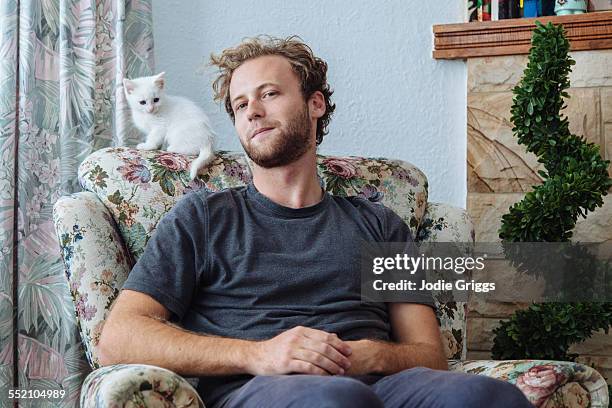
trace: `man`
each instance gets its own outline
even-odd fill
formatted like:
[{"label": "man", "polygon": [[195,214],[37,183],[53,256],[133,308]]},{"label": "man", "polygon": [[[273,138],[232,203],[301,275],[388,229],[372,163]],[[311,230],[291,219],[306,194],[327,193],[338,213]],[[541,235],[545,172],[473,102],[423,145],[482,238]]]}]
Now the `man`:
[{"label": "man", "polygon": [[277,407],[300,406],[322,407],[483,406],[531,406],[515,386],[484,377],[448,372],[430,295],[423,295],[412,303],[370,303],[360,301],[359,241],[411,241],[410,229],[390,209],[363,199],[334,197],[322,191],[316,172],[316,147],[322,140],[335,106],[330,102],[331,91],[326,79],[327,65],[298,39],[254,38],[211,58],[221,71],[213,86],[217,100],[223,101],[252,165],[253,182],[246,187],[211,193],[200,191],[187,195],[164,217],[129,277],[106,322],[99,345],[101,364],[146,363],[164,367],[183,375],[200,377],[198,390],[208,407]]}]

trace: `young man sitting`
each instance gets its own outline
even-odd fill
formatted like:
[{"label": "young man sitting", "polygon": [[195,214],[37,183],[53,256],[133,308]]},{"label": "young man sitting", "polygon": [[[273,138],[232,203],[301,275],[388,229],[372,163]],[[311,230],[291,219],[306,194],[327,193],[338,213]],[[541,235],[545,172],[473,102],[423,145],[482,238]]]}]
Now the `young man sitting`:
[{"label": "young man sitting", "polygon": [[213,86],[218,100],[223,101],[247,155],[252,160],[252,182],[247,186],[214,193],[199,191],[187,195],[164,217],[131,273],[106,322],[99,345],[101,364],[144,363],[164,367],[183,375],[200,377],[198,391],[208,407],[503,407],[531,407],[528,401],[514,385],[486,377],[448,372],[431,296],[423,295],[410,304],[361,302],[359,262],[360,242],[407,242],[413,240],[408,226],[388,208],[361,198],[332,196],[321,189],[316,170],[316,153],[335,107],[330,101],[331,91],[326,79],[327,63],[314,56],[310,48],[297,39],[254,38],[211,58],[221,73]]}]

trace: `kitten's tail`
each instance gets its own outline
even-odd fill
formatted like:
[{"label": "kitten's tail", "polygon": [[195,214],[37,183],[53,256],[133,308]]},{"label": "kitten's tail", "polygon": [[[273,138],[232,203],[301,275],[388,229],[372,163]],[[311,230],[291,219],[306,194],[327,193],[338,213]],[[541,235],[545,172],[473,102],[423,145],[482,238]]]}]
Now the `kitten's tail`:
[{"label": "kitten's tail", "polygon": [[190,170],[190,179],[193,180],[196,178],[200,169],[206,167],[212,161],[215,156],[211,146],[206,146],[201,148],[198,157],[192,162]]}]

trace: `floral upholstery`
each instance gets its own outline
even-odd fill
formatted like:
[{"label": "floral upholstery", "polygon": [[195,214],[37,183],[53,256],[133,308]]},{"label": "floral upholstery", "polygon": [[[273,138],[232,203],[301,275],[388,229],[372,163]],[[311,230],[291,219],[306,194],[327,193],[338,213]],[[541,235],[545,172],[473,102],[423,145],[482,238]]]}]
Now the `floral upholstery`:
[{"label": "floral upholstery", "polygon": [[455,361],[450,364],[450,370],[488,376],[510,382],[518,387],[537,408],[554,408],[569,407],[573,408],[584,407],[601,408],[608,407],[609,400],[607,384],[603,377],[594,369],[580,363],[543,360],[509,360],[505,361],[482,360],[478,361]]},{"label": "floral upholstery", "polygon": [[89,375],[82,388],[80,402],[81,407],[123,407],[128,408],[151,407],[202,408],[204,404],[192,385],[180,376],[169,370],[149,365],[129,365],[121,364],[97,369]]},{"label": "floral upholstery", "polygon": [[[54,208],[54,221],[59,240],[67,278],[75,307],[75,315],[89,362],[95,371],[87,377],[82,390],[82,406],[96,406],[102,400],[105,406],[203,406],[201,400],[190,399],[192,387],[173,373],[150,366],[126,365],[100,368],[96,349],[102,325],[131,268],[142,253],[158,222],[183,194],[191,190],[203,188],[212,191],[247,184],[250,176],[245,155],[238,153],[220,152],[208,168],[194,181],[189,180],[190,157],[161,151],[141,151],[129,148],[107,148],[95,152],[85,159],[78,170],[79,182],[85,191],[60,198]],[[318,156],[318,169],[321,182],[327,191],[337,195],[356,195],[384,203],[404,219],[420,242],[474,242],[474,230],[465,210],[427,202],[427,179],[419,169],[405,162],[381,158],[375,159],[356,157],[330,157]],[[434,294],[439,308],[438,317],[448,358],[464,360],[466,355],[466,303],[450,301]],[[590,394],[590,401],[604,401],[602,396]],[[575,383],[588,389],[581,381]],[[463,369],[463,365],[455,365],[456,369]]]},{"label": "floral upholstery", "polygon": [[[474,242],[474,228],[465,210],[440,203],[427,203],[426,211],[419,225],[416,238],[420,243],[437,242],[450,242],[461,243],[465,245]],[[467,334],[466,330],[467,308],[467,302],[457,302],[450,299],[445,299],[446,293],[432,291],[438,307],[437,316],[440,323],[443,344],[446,355],[449,359],[465,359],[467,352]],[[462,252],[468,252],[470,248],[462,248]]]},{"label": "floral upholstery", "polygon": [[94,369],[99,367],[96,349],[99,339],[103,323],[113,302],[116,298],[131,269],[133,262],[120,236],[112,215],[93,192],[82,192],[69,196],[63,197],[54,205],[54,220],[62,252],[65,270],[75,308],[76,319],[89,363]]}]

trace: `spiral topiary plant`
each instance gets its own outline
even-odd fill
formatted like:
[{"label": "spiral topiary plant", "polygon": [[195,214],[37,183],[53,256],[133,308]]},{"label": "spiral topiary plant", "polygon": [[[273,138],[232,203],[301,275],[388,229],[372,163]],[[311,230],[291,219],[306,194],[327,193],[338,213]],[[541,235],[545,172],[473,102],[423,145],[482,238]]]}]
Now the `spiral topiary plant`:
[{"label": "spiral topiary plant", "polygon": [[[609,162],[601,158],[598,146],[570,133],[568,119],[560,113],[564,106],[563,98],[570,97],[565,91],[569,86],[569,74],[575,62],[568,55],[570,47],[562,26],[537,24],[533,33],[528,65],[520,82],[513,90],[514,95],[511,117],[514,126],[513,131],[520,144],[525,145],[527,150],[537,155],[546,170],[539,172],[544,182],[526,194],[523,200],[513,205],[503,217],[499,235],[503,242],[569,242],[579,215],[586,218],[587,213],[603,205],[603,199],[612,183],[607,171]],[[612,303],[551,303],[533,304],[528,308],[517,312],[494,331],[495,335],[492,353],[495,359],[513,359],[530,358],[574,361],[577,356],[569,353],[569,347],[590,337],[595,330],[603,329],[607,332],[612,322]]]}]

